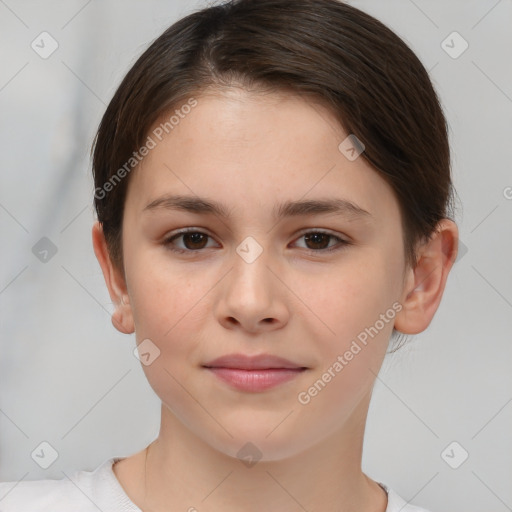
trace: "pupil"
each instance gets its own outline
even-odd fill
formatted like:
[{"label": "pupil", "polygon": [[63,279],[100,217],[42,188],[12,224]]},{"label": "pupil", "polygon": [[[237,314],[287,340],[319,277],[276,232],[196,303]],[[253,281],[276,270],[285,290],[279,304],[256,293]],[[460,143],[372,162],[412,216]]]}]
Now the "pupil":
[{"label": "pupil", "polygon": [[[322,240],[324,242],[328,239],[328,235],[321,233],[315,233],[311,235],[305,235],[306,242],[312,242],[314,246],[320,244],[321,248],[326,246],[322,244]],[[189,233],[184,235],[185,246],[189,246],[188,245],[187,241],[191,241],[192,245],[199,244],[204,241],[204,235],[196,232],[197,233]]]},{"label": "pupil", "polygon": [[[307,241],[312,241],[314,245],[320,243],[321,246],[321,239],[323,238],[325,242],[325,240],[327,237],[327,235],[322,233],[315,233],[317,234],[310,235],[306,235],[306,237],[305,237]],[[318,240],[320,237],[320,241]]]},{"label": "pupil", "polygon": [[[196,244],[201,242],[201,237],[203,237],[204,236],[200,233],[188,233],[190,234],[186,234],[184,238],[185,242],[188,240],[192,239],[192,244]],[[188,245],[187,243],[184,245]]]}]

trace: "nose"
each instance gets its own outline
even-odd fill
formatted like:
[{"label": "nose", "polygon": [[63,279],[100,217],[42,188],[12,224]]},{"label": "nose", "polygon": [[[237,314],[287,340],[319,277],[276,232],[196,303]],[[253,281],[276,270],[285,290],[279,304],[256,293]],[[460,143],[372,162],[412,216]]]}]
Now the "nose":
[{"label": "nose", "polygon": [[232,330],[236,329],[253,334],[260,332],[267,332],[281,328],[287,323],[290,315],[286,298],[290,292],[282,280],[277,277],[280,273],[277,264],[268,258],[269,251],[263,251],[258,258],[251,262],[244,260],[238,253],[234,254],[232,268],[224,280],[218,291],[219,295],[215,309],[218,320],[225,328]]}]

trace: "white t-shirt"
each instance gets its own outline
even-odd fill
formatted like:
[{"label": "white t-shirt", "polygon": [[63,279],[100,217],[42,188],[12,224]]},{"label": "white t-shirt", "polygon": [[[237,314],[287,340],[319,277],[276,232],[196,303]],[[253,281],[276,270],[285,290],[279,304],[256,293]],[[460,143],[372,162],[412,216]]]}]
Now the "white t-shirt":
[{"label": "white t-shirt", "polygon": [[[109,458],[93,471],[76,471],[68,477],[59,480],[53,479],[0,483],[0,512],[99,512],[142,512],[128,497],[112,469],[113,463],[123,458]],[[400,496],[383,484],[378,483],[388,493],[388,504],[385,512],[429,512],[424,509],[407,504]]]}]

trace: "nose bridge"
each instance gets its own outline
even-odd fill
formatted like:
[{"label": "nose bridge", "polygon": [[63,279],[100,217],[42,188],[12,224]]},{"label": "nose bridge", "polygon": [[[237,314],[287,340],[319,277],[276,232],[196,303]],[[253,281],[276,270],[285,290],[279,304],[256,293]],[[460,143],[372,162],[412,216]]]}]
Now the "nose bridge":
[{"label": "nose bridge", "polygon": [[220,321],[225,327],[232,328],[235,324],[249,332],[254,332],[260,329],[269,330],[285,324],[289,315],[288,309],[283,299],[283,291],[278,288],[283,285],[275,278],[273,265],[279,264],[272,259],[272,250],[268,248],[270,236],[260,235],[261,244],[256,238],[256,236],[247,236],[235,249],[231,263],[231,270],[223,287],[219,299],[217,312]]},{"label": "nose bridge", "polygon": [[236,246],[232,261],[232,268],[224,292],[225,303],[229,310],[228,315],[236,317],[242,323],[244,315],[248,317],[254,317],[250,321],[276,316],[277,312],[273,311],[275,304],[279,302],[279,297],[281,293],[279,289],[280,284],[273,273],[277,271],[272,267],[279,263],[272,260],[269,240],[272,237],[263,235],[247,236]]},{"label": "nose bridge", "polygon": [[262,300],[266,294],[271,292],[270,288],[269,277],[273,275],[268,267],[271,263],[269,258],[271,250],[265,244],[262,234],[257,241],[256,236],[247,236],[236,248],[233,264],[233,285],[241,287],[237,290],[242,293],[256,295],[258,299]]}]

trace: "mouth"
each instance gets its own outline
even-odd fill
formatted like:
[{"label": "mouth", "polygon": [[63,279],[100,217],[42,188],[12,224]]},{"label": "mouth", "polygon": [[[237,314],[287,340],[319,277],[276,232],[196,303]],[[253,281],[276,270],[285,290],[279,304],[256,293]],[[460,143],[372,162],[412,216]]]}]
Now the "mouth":
[{"label": "mouth", "polygon": [[211,368],[224,368],[244,370],[258,370],[281,369],[302,369],[306,367],[288,360],[281,357],[275,356],[268,354],[262,354],[254,356],[250,356],[242,354],[230,354],[213,360],[203,365],[204,367]]},{"label": "mouth", "polygon": [[277,386],[293,379],[308,369],[308,368],[295,363],[286,359],[266,354],[255,356],[248,356],[241,354],[234,354],[218,358],[202,366],[221,380],[237,390],[251,392],[261,392]]}]

